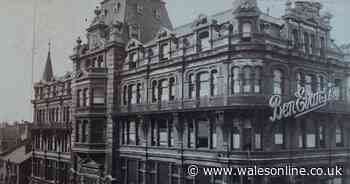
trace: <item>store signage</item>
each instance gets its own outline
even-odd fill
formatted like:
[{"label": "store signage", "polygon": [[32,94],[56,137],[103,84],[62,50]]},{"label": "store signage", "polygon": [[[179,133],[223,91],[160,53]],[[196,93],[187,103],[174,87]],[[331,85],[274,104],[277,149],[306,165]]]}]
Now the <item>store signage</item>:
[{"label": "store signage", "polygon": [[334,89],[324,90],[313,93],[306,93],[305,88],[299,88],[295,94],[296,99],[283,103],[282,102],[282,97],[279,95],[272,95],[269,101],[269,106],[273,109],[273,113],[270,119],[272,122],[280,120],[284,118],[293,117],[299,117],[316,110],[326,105],[330,101],[336,98],[334,91]]}]

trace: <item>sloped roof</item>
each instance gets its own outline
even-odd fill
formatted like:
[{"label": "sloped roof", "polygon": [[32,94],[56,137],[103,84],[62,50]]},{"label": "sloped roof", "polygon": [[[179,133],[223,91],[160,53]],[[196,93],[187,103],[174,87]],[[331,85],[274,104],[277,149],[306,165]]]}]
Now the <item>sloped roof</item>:
[{"label": "sloped roof", "polygon": [[31,157],[31,152],[26,153],[26,145],[23,145],[18,148],[11,152],[10,152],[6,155],[1,158],[4,161],[10,161],[12,163],[19,164],[25,161]]}]

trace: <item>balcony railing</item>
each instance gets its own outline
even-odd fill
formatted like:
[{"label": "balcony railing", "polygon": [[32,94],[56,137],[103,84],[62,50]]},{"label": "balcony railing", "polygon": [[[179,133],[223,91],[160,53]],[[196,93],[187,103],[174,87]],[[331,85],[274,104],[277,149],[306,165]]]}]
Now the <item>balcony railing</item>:
[{"label": "balcony railing", "polygon": [[70,122],[52,122],[48,123],[36,122],[38,123],[34,123],[34,126],[33,124],[32,129],[68,129],[72,128],[72,123]]}]

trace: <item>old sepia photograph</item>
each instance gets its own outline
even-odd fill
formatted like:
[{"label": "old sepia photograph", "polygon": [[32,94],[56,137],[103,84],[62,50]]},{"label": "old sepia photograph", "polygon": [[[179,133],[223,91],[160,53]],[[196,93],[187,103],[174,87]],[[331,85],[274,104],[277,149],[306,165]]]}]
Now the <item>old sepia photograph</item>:
[{"label": "old sepia photograph", "polygon": [[0,184],[350,184],[350,0],[0,0],[1,43],[0,92]]}]

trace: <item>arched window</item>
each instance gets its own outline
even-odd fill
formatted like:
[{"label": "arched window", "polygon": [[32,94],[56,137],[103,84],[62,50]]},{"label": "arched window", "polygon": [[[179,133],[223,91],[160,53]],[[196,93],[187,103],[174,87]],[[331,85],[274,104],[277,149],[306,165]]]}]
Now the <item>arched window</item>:
[{"label": "arched window", "polygon": [[255,67],[254,78],[254,91],[255,93],[259,93],[261,92],[261,88],[262,74],[262,68],[260,67]]},{"label": "arched window", "polygon": [[237,67],[234,67],[232,70],[232,84],[231,88],[232,90],[232,94],[235,94],[240,93],[241,89],[240,71],[241,70]]},{"label": "arched window", "polygon": [[276,95],[282,95],[283,91],[283,74],[281,70],[277,69],[276,69],[274,70],[273,71],[273,94]]},{"label": "arched window", "polygon": [[243,68],[243,74],[244,78],[243,83],[243,92],[246,93],[250,93],[252,88],[252,79],[251,81],[252,74],[251,67],[247,66]]},{"label": "arched window", "polygon": [[341,128],[343,127],[339,124],[336,125],[335,135],[336,141],[336,145],[337,147],[341,147],[344,146],[343,128]]},{"label": "arched window", "polygon": [[174,100],[175,98],[175,77],[174,79],[173,77],[169,79],[169,98],[170,100]]},{"label": "arched window", "polygon": [[195,97],[195,79],[193,74],[191,74],[189,75],[188,84],[188,95],[189,99],[191,99]]},{"label": "arched window", "polygon": [[209,32],[207,31],[202,31],[204,32],[200,32],[198,36],[198,51],[204,51],[210,49],[210,41]]},{"label": "arched window", "polygon": [[245,39],[249,39],[251,37],[252,33],[252,24],[248,22],[244,22],[246,23],[243,23],[242,28],[242,37]]},{"label": "arched window", "polygon": [[160,46],[160,59],[163,60],[169,59],[170,53],[170,47],[168,43],[162,43]]},{"label": "arched window", "polygon": [[212,96],[216,96],[218,93],[218,83],[217,74],[218,76],[217,72],[218,74],[217,70],[213,70],[211,71],[210,84],[211,85],[210,88],[211,86],[210,91],[210,95]]},{"label": "arched window", "polygon": [[137,104],[141,104],[141,96],[142,98],[141,92],[142,88],[141,90],[142,87],[141,83],[138,83],[137,86]]},{"label": "arched window", "polygon": [[128,104],[128,97],[127,99],[128,90],[126,84],[123,89],[123,104],[126,105]]},{"label": "arched window", "polygon": [[168,80],[164,79],[166,80],[161,80],[159,83],[159,96],[161,101],[169,101],[169,91]]},{"label": "arched window", "polygon": [[210,83],[209,73],[205,72],[198,74],[198,88],[197,86],[198,92],[198,96],[200,97],[209,96],[210,94],[209,95],[210,90],[209,85],[210,87],[209,81]]},{"label": "arched window", "polygon": [[157,102],[158,96],[158,92],[157,81],[152,81],[152,102]]}]

